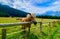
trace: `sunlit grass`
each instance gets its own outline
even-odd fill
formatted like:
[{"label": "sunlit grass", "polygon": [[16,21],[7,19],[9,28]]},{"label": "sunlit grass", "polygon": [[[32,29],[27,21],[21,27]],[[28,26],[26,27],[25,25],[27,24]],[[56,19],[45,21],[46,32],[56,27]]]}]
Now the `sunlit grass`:
[{"label": "sunlit grass", "polygon": [[[30,31],[31,30],[30,33],[32,33],[30,34],[30,37],[28,37],[30,39],[31,38],[31,39],[34,39],[37,38],[37,39],[60,39],[60,22],[58,22],[55,24],[56,25],[55,28],[52,23],[52,28],[49,28],[49,25],[47,24],[46,25],[42,25],[43,28],[42,29],[43,32],[42,32],[42,37],[41,37],[41,33],[40,33],[40,24],[39,23],[37,25],[34,25],[32,24]],[[16,20],[16,17],[13,18],[10,17],[8,18],[8,17],[0,17],[0,23],[14,23],[14,22],[19,22],[20,20],[18,21],[18,20]],[[15,32],[21,31],[21,25],[18,26],[12,26],[12,27],[5,27],[7,29],[7,34],[9,34]],[[17,38],[17,39],[22,39],[22,35],[21,32],[15,34],[7,35],[7,39],[16,39]],[[57,19],[40,19],[40,18],[36,18],[37,22],[43,21],[42,22],[51,22]],[[2,30],[2,27],[0,27],[0,35],[2,34],[2,31],[1,30]],[[34,37],[36,37],[34,38]],[[1,36],[0,37],[1,37]]]}]

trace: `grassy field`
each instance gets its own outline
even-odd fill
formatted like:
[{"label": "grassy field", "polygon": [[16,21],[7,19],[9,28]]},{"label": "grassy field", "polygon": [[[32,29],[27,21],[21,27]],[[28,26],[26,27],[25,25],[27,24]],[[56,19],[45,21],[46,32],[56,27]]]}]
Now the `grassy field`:
[{"label": "grassy field", "polygon": [[[40,32],[40,24],[38,23],[36,26],[32,24],[31,27],[30,31],[31,29],[30,34],[27,38],[30,39],[60,39],[60,23],[59,19],[46,19],[36,18],[37,22],[49,22],[57,21],[53,27],[53,24],[51,22],[51,29],[48,24],[48,23],[43,24],[42,27],[42,35]],[[0,39],[1,39],[2,31],[1,32],[2,28],[6,28],[7,30],[7,34],[6,39],[24,39],[22,38],[23,36],[23,35],[21,31],[21,25],[17,26],[13,26],[9,27],[0,27]],[[0,23],[10,23],[19,22],[21,20],[16,20],[16,18],[14,18],[8,17],[10,18],[4,17],[0,17]],[[26,28],[26,30],[27,30],[27,29]]]}]

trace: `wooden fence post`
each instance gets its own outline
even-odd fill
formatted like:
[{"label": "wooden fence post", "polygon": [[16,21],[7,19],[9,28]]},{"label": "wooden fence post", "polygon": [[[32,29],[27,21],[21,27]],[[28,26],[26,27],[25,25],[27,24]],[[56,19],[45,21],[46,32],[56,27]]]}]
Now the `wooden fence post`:
[{"label": "wooden fence post", "polygon": [[51,22],[49,22],[49,30],[51,27]]},{"label": "wooden fence post", "polygon": [[56,28],[55,23],[57,22],[53,21],[52,23],[54,28],[55,26]]},{"label": "wooden fence post", "polygon": [[6,29],[3,28],[2,31],[2,39],[6,39]]},{"label": "wooden fence post", "polygon": [[51,31],[51,26],[52,28],[51,23],[50,21],[49,24],[49,30],[48,35],[50,35]]},{"label": "wooden fence post", "polygon": [[42,33],[42,22],[40,22],[40,33]]}]

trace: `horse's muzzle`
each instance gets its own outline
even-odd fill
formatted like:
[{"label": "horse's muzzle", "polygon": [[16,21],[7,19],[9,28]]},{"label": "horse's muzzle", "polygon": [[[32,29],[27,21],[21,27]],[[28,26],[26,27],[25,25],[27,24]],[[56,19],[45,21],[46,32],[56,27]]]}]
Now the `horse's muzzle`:
[{"label": "horse's muzzle", "polygon": [[38,23],[36,21],[32,21],[34,24],[35,25]]}]

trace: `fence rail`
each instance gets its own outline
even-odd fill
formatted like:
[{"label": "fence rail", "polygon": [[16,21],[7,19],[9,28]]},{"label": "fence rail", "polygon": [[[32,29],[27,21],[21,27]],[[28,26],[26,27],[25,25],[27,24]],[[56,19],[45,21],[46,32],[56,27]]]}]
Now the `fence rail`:
[{"label": "fence rail", "polygon": [[0,23],[0,26],[2,27],[5,26],[3,27],[10,26],[16,26],[17,25],[28,24],[32,22],[17,22],[15,23]]}]

